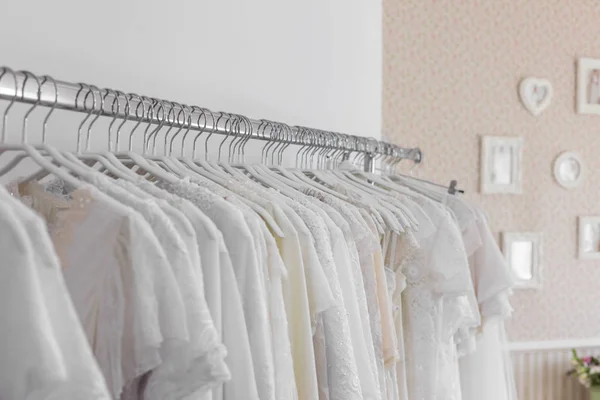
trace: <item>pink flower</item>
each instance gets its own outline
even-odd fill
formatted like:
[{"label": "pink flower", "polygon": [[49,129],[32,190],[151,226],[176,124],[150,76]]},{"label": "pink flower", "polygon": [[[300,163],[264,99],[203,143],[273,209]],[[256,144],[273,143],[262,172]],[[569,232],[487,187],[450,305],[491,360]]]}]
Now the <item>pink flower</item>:
[{"label": "pink flower", "polygon": [[587,357],[583,357],[582,359],[583,363],[587,364],[591,363],[591,357],[589,356]]}]

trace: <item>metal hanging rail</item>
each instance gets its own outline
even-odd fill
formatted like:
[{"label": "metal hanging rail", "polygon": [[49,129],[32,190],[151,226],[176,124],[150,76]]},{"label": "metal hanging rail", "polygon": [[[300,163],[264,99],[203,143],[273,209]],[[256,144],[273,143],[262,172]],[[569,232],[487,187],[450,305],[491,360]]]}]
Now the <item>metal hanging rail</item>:
[{"label": "metal hanging rail", "polygon": [[[366,171],[373,171],[375,157],[379,155],[392,156],[397,159],[406,159],[419,163],[422,159],[422,151],[418,148],[405,148],[375,139],[338,133],[262,120],[251,119],[241,115],[222,112],[213,112],[207,109],[133,94],[111,89],[102,89],[90,84],[60,81],[48,76],[38,76],[26,71],[14,71],[7,67],[0,67],[0,99],[35,104],[56,109],[68,110],[159,125],[212,133],[232,135],[226,121],[232,117],[244,120],[251,127],[250,138],[296,145],[302,145],[343,150],[349,153],[358,152],[364,154],[364,166]],[[273,130],[268,131],[264,129],[265,123],[289,127],[289,134],[279,135]],[[184,118],[179,118],[184,110]],[[209,113],[212,118],[206,118]],[[117,148],[119,138],[117,134]],[[0,142],[5,138],[0,137]]]}]

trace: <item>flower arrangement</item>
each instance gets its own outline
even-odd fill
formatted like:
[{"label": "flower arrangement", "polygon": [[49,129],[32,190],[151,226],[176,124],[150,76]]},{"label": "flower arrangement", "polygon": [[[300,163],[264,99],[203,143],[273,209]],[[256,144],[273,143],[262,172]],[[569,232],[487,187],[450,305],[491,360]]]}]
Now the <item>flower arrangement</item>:
[{"label": "flower arrangement", "polygon": [[594,387],[600,387],[600,359],[591,356],[585,357],[579,357],[575,349],[573,348],[571,362],[574,368],[568,371],[567,375],[574,375],[578,377],[579,382],[587,388]]}]

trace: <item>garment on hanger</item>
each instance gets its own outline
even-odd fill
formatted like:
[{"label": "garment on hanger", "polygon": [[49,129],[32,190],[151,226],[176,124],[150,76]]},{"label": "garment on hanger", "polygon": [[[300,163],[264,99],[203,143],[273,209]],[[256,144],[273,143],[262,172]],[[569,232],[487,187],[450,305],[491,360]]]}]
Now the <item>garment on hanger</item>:
[{"label": "garment on hanger", "polygon": [[[93,344],[92,348],[114,397],[118,398],[126,383],[161,365],[161,351],[169,351],[189,340],[183,300],[163,250],[146,221],[138,214],[89,185],[72,191],[57,180],[50,185],[43,186],[34,182],[15,186],[14,197],[26,196],[23,200],[46,219],[55,249],[60,259],[67,287],[88,338]],[[110,333],[116,331],[121,332],[118,336]],[[158,299],[150,302],[144,299]]]},{"label": "garment on hanger", "polygon": [[488,226],[486,218],[481,209],[474,208],[476,225],[480,236],[480,245],[473,253],[469,259],[482,317],[482,325],[474,334],[475,341],[472,347],[472,352],[460,360],[460,371],[462,391],[464,400],[478,399],[484,397],[491,400],[500,399],[516,400],[517,396],[511,358],[507,350],[507,342],[504,324],[504,320],[510,317],[512,310],[508,298],[511,290],[514,286],[514,280],[503,256],[496,245]]},{"label": "garment on hanger", "polygon": [[125,189],[112,183],[110,179],[99,176],[92,180],[94,186],[124,204],[137,210],[148,222],[161,245],[172,269],[184,302],[189,337],[189,341],[175,349],[169,354],[161,354],[162,362],[160,366],[153,370],[145,385],[144,399],[157,399],[184,397],[203,391],[205,386],[211,386],[229,379],[229,372],[224,362],[225,348],[220,342],[205,299],[200,265],[193,265],[185,243],[172,222],[154,200],[142,199],[131,194]]},{"label": "garment on hanger", "polygon": [[[10,184],[11,201],[19,206],[24,221],[27,213],[39,222],[23,230],[15,220],[0,213],[0,236],[8,232],[17,238],[15,262],[42,265],[55,253],[55,270],[66,284],[42,295],[70,300],[81,331],[78,348],[66,353],[60,338],[70,336],[58,324],[62,317],[56,315],[34,290],[37,277],[31,268],[24,271],[33,282],[26,292],[34,304],[22,323],[40,324],[48,338],[27,337],[39,349],[40,365],[55,365],[47,380],[94,392],[89,398],[129,400],[234,400],[238,399],[303,400],[458,400],[476,398],[495,399],[484,385],[494,376],[502,377],[493,390],[513,400],[514,382],[506,355],[503,319],[510,315],[509,293],[514,284],[480,210],[461,198],[445,195],[423,183],[412,183],[349,171],[293,171],[247,166],[235,167],[165,158],[137,159],[138,175],[126,172],[117,175],[104,174],[73,161],[69,175]],[[12,394],[38,389],[22,380],[0,388]],[[47,237],[45,250],[36,251],[37,236]],[[493,368],[483,368],[485,360],[493,360]],[[80,382],[92,382],[83,389]]]},{"label": "garment on hanger", "polygon": [[48,399],[83,398],[106,400],[111,398],[104,378],[92,353],[66,288],[57,256],[40,218],[11,196],[4,188],[0,187],[0,248],[2,273],[1,286],[3,329],[0,329],[2,351],[2,372],[0,376],[0,396],[4,398],[43,398]]}]

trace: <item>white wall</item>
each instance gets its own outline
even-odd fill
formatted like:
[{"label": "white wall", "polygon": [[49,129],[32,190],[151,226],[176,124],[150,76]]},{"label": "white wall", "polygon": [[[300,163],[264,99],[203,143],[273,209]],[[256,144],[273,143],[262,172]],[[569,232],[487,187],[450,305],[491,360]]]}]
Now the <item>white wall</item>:
[{"label": "white wall", "polygon": [[256,118],[266,118],[294,124],[367,136],[381,137],[381,2],[362,0],[252,0],[170,0],[89,1],[77,0],[39,1],[19,0],[3,6],[0,21],[0,64],[69,81],[84,82],[210,108],[244,114]]}]

